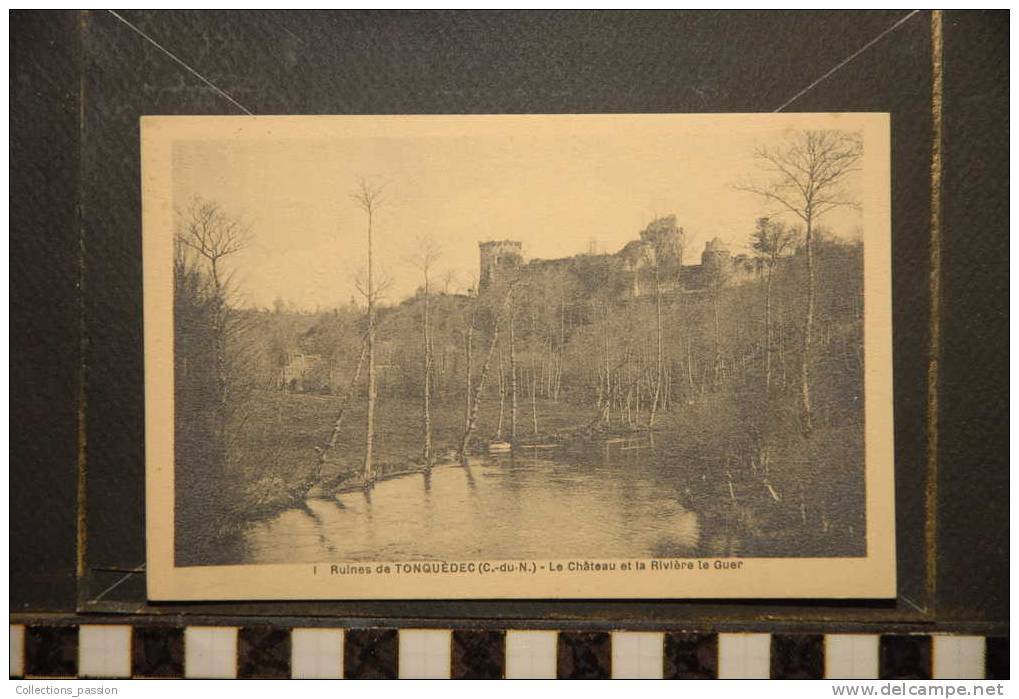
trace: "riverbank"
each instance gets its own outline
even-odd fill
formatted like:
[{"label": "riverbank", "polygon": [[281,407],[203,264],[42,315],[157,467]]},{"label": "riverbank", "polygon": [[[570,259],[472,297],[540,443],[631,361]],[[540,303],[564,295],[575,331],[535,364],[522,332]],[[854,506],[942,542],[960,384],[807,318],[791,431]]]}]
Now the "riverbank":
[{"label": "riverbank", "polygon": [[[260,391],[254,393],[248,403],[242,439],[238,439],[231,461],[243,468],[238,476],[245,478],[257,475],[260,469],[280,474],[288,481],[301,478],[316,466],[319,447],[326,442],[343,401],[340,396]],[[376,404],[373,459],[376,464],[396,464],[422,459],[423,429],[420,399],[380,396]],[[539,399],[536,403],[538,418],[538,432],[534,431],[529,403],[518,411],[517,443],[540,443],[558,434],[568,434],[591,421],[594,411],[563,402],[555,403]],[[366,411],[361,402],[353,402],[346,410],[336,446],[329,453],[322,472],[325,479],[363,466],[366,434]],[[464,409],[462,401],[435,401],[431,404],[433,459],[444,460],[458,448],[463,431]],[[472,452],[497,439],[499,402],[493,400],[482,405],[471,443]],[[506,402],[501,440],[510,440],[510,409]]]},{"label": "riverbank", "polygon": [[[592,425],[593,411],[565,402],[535,401],[539,429],[535,433],[530,404],[518,413],[518,439],[511,452],[525,458],[562,459],[571,454],[582,461],[600,448],[628,452],[657,451],[667,455],[659,465],[680,482],[685,506],[732,520],[755,539],[806,537],[805,548],[821,550],[834,541],[841,550],[854,550],[864,528],[863,439],[861,423],[820,424],[809,440],[783,425],[771,436],[760,428],[768,414],[757,405],[758,420],[749,424],[736,403],[722,396],[708,396],[697,403],[658,414],[654,430],[632,429],[616,420],[608,425]],[[242,520],[258,520],[292,507],[302,507],[307,496],[325,498],[362,490],[366,414],[362,405],[349,405],[337,444],[328,454],[321,472],[321,481],[309,492],[306,486],[314,474],[320,453],[315,449],[326,441],[342,401],[336,396],[263,392],[253,401],[244,441],[249,451],[232,455],[236,464],[249,466],[236,475],[243,489],[235,510]],[[419,400],[385,397],[378,402],[374,446],[374,471],[376,482],[424,473]],[[432,404],[433,465],[459,464],[456,450],[462,434],[463,405],[452,401],[438,401]],[[469,451],[473,454],[486,454],[490,443],[498,441],[498,401],[483,405]],[[506,407],[501,440],[509,440],[509,411]]]}]

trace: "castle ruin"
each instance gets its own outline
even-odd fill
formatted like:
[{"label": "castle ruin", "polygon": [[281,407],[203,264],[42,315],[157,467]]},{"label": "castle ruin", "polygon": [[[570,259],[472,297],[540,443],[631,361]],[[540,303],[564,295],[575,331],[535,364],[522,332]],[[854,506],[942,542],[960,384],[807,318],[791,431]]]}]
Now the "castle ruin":
[{"label": "castle ruin", "polygon": [[727,245],[717,237],[705,244],[700,264],[686,266],[682,263],[685,239],[684,232],[677,224],[676,215],[655,218],[640,234],[638,238],[627,243],[615,254],[588,253],[552,260],[538,259],[524,260],[521,241],[508,240],[479,242],[480,258],[479,289],[483,291],[501,281],[540,271],[557,270],[581,274],[585,271],[598,270],[600,286],[618,289],[622,296],[639,297],[653,293],[656,286],[664,293],[701,292],[712,284],[729,285],[741,283],[758,275],[761,269],[757,260],[747,255],[733,255]]}]

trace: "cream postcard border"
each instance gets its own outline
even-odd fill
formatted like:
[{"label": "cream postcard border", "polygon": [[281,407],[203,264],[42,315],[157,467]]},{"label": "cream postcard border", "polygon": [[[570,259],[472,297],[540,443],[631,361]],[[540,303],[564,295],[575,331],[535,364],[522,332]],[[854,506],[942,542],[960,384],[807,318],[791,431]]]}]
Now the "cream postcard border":
[{"label": "cream postcard border", "polygon": [[[141,119],[146,435],[146,524],[148,597],[157,600],[573,598],[890,598],[896,595],[895,562],[891,304],[890,123],[888,114],[851,113],[798,114],[428,116],[277,116],[255,117],[199,116],[148,116]],[[708,563],[708,569],[688,571],[658,570],[598,572],[348,575],[324,575],[323,569],[342,560],[308,564],[178,567],[174,565],[174,484],[172,244],[173,235],[172,144],[176,140],[330,139],[350,134],[424,135],[453,121],[459,129],[524,127],[538,120],[556,120],[563,127],[600,125],[639,129],[642,123],[675,123],[680,130],[708,123],[727,123],[734,129],[831,128],[858,131],[864,135],[863,175],[866,510],[867,556],[854,558],[795,558],[689,559]],[[714,568],[715,560],[744,562],[739,570]]]}]

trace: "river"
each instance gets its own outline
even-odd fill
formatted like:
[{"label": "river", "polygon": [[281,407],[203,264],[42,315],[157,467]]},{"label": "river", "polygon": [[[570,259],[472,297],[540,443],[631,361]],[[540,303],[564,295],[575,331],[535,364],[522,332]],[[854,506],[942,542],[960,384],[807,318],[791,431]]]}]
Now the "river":
[{"label": "river", "polygon": [[662,557],[865,556],[865,527],[862,516],[862,488],[852,480],[853,472],[845,468],[846,482],[817,477],[811,482],[788,480],[776,490],[757,476],[732,472],[715,458],[692,459],[672,441],[658,436],[653,446],[647,434],[564,448],[520,448],[511,453],[473,457],[467,465],[440,465],[427,474],[414,473],[378,482],[373,489],[342,494],[332,499],[309,499],[305,506],[245,524],[238,538],[219,551],[216,564],[307,563],[311,562],[509,559],[610,559]]},{"label": "river", "polygon": [[430,474],[411,474],[377,483],[370,493],[352,492],[329,499],[308,500],[307,509],[292,509],[247,526],[237,553],[241,563],[291,563],[339,560],[441,560],[592,557],[613,558],[696,555],[704,551],[700,516],[689,508],[683,474],[653,458],[644,439],[617,440],[580,451],[522,448],[511,454],[495,454],[472,459],[467,467],[456,465],[437,466]]}]

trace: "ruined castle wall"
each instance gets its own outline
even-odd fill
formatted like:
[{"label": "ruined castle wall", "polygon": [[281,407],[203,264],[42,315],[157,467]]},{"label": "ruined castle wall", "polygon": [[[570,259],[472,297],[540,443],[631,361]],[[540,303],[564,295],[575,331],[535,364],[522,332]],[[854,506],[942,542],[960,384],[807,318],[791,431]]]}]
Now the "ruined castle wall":
[{"label": "ruined castle wall", "polygon": [[518,268],[523,263],[522,244],[518,241],[503,240],[499,241],[489,241],[479,243],[480,265],[479,285],[481,289],[485,289],[497,281],[499,277],[509,270]]}]

